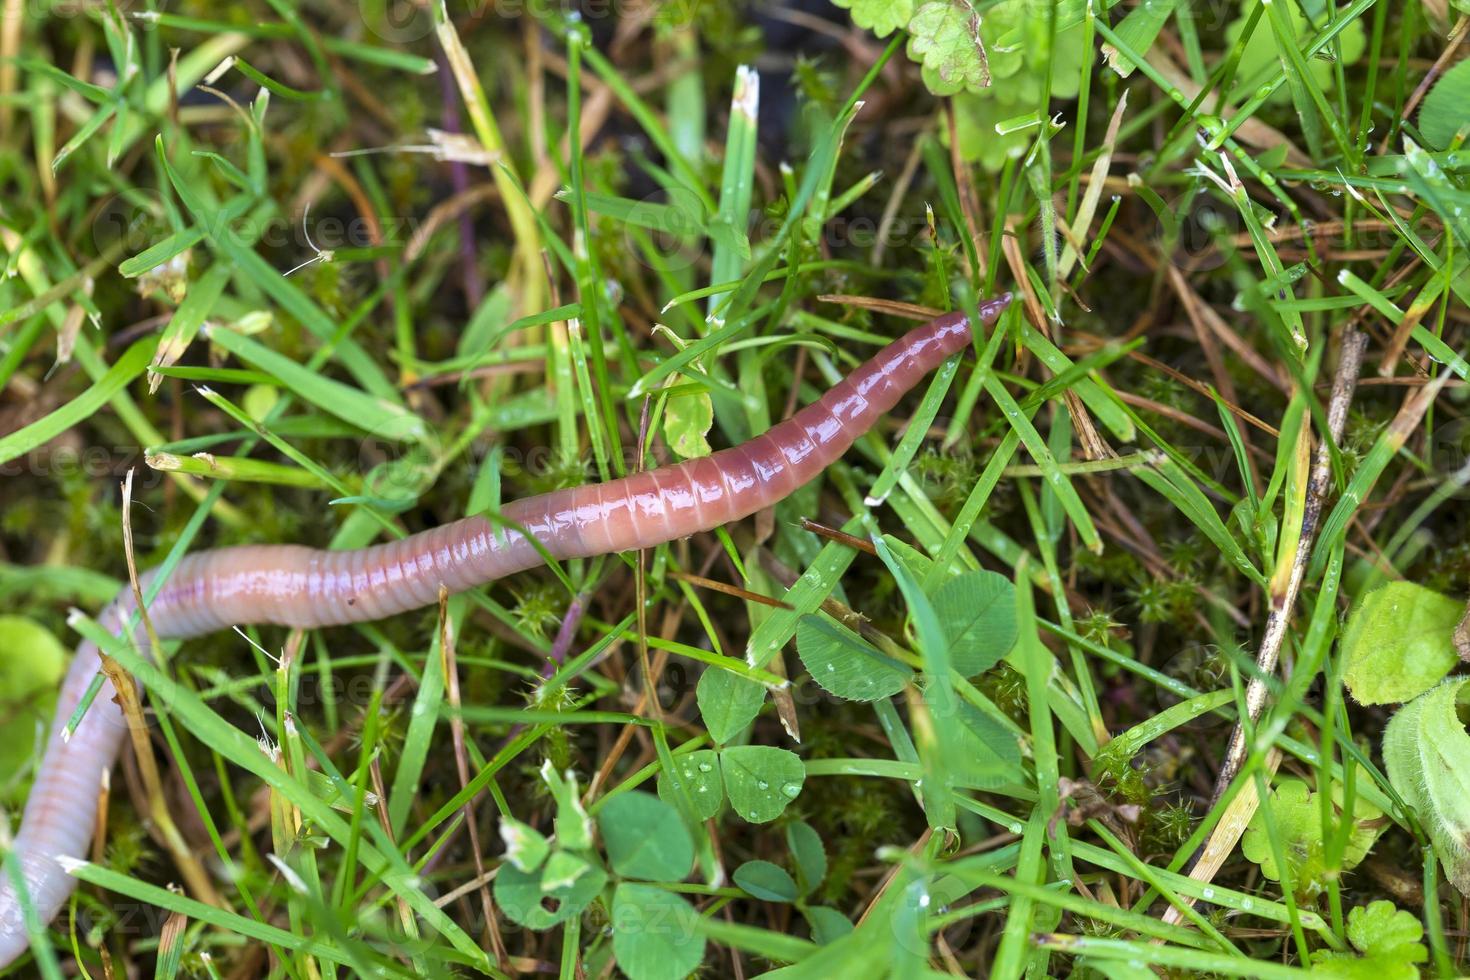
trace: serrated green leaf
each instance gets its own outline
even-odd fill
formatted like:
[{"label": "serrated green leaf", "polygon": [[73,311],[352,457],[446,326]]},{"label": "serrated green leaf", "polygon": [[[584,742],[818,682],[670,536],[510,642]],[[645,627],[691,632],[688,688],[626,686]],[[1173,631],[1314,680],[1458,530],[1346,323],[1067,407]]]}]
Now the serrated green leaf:
[{"label": "serrated green leaf", "polygon": [[981,37],[981,15],[967,4],[957,4],[942,0],[932,0],[917,8],[908,26],[910,36],[908,47],[909,56],[923,65],[925,82],[936,95],[953,94],[964,89],[981,89],[991,84],[986,49]]},{"label": "serrated green leaf", "polygon": [[749,745],[725,748],[720,754],[721,769],[727,796],[736,812],[750,823],[764,823],[776,819],[800,793],[805,777],[805,769],[799,757],[787,750],[768,746]]},{"label": "serrated green leaf", "polygon": [[774,863],[762,860],[753,860],[746,862],[736,869],[732,877],[736,885],[753,897],[764,901],[788,903],[794,901],[798,894],[797,884],[789,873]]},{"label": "serrated green leaf", "polygon": [[[1330,836],[1322,821],[1322,808],[1316,794],[1301,779],[1285,778],[1270,793],[1270,815],[1281,837],[1291,879],[1300,895],[1317,895],[1329,885],[1326,865],[1326,843]],[[1354,824],[1342,860],[1342,870],[1351,869],[1363,860],[1374,843],[1386,828],[1382,812],[1359,795],[1354,804]],[[1274,881],[1282,880],[1282,870],[1277,863],[1266,822],[1267,814],[1264,807],[1256,812],[1242,840],[1242,853],[1250,860],[1260,865],[1263,875]],[[1334,789],[1334,803],[1340,810],[1340,790]]]},{"label": "serrated green leaf", "polygon": [[1401,703],[1414,699],[1441,681],[1458,662],[1452,635],[1464,611],[1463,604],[1413,582],[1395,580],[1363,596],[1349,616],[1343,635],[1344,682],[1355,699],[1366,705]]},{"label": "serrated green leaf", "polygon": [[963,676],[970,677],[989,669],[1006,656],[1015,644],[1018,633],[1015,615],[1014,585],[1007,577],[990,571],[970,571],[947,580],[932,595],[931,600],[945,633],[950,638],[952,666]]},{"label": "serrated green leaf", "polygon": [[[718,754],[712,750],[697,750],[678,757],[680,781],[686,792],[686,798],[699,820],[709,820],[717,814],[724,799],[724,793]],[[671,805],[678,805],[672,795],[675,791],[673,782],[666,773],[660,772],[657,782],[657,790],[660,798]]]},{"label": "serrated green leaf", "polygon": [[734,738],[755,718],[764,702],[765,690],[763,685],[721,668],[707,668],[701,676],[696,689],[696,697],[704,723],[712,739],[720,745]]},{"label": "serrated green leaf", "polygon": [[612,903],[613,948],[619,967],[632,980],[680,980],[696,969],[704,958],[705,940],[697,928],[698,913],[681,897],[654,886],[625,882],[618,885]]},{"label": "serrated green leaf", "polygon": [[886,37],[895,30],[906,27],[913,15],[913,0],[831,0],[836,6],[848,9],[853,22],[860,27],[871,31],[879,38]]},{"label": "serrated green leaf", "polygon": [[683,821],[674,807],[651,794],[635,790],[613,796],[600,810],[597,819],[611,867],[621,876],[657,881],[679,881],[687,875],[694,858],[694,846]]},{"label": "serrated green leaf", "polygon": [[801,820],[794,820],[786,826],[786,840],[795,864],[800,894],[807,895],[816,889],[827,876],[827,859],[821,838],[809,824]]},{"label": "serrated green leaf", "polygon": [[1312,972],[1319,975],[1356,980],[1416,980],[1421,974],[1415,964],[1427,961],[1429,952],[1422,943],[1423,926],[1413,914],[1398,909],[1389,901],[1379,900],[1366,907],[1354,907],[1348,916],[1347,937],[1360,956],[1345,952],[1323,951],[1317,955]]},{"label": "serrated green leaf", "polygon": [[817,684],[835,696],[854,701],[873,701],[898,693],[914,676],[912,669],[878,650],[851,630],[820,616],[807,614],[797,623],[796,636],[798,656]]}]

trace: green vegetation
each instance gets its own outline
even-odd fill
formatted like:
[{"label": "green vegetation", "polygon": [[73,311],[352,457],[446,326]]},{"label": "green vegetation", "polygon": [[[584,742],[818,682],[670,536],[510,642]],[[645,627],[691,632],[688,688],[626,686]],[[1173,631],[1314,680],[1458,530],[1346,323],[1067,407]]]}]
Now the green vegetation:
[{"label": "green vegetation", "polygon": [[[0,851],[26,797],[66,649],[93,636],[142,682],[158,781],[127,761],[114,778],[103,842],[74,899],[14,974],[315,977],[451,975],[880,977],[1459,976],[1470,972],[1470,707],[1457,628],[1468,583],[1470,196],[1465,0],[848,1],[834,7],[684,0],[638,4],[513,4],[31,2],[0,13]],[[93,617],[127,580],[125,521],[142,569],[209,547],[277,541],[346,549],[394,539],[525,495],[603,479],[740,442],[788,416],[914,322],[1011,289],[1019,298],[969,355],[949,361],[824,476],[766,514],[691,540],[532,571],[389,621],[304,634],[259,627],[168,645],[161,665],[103,634]]]}]

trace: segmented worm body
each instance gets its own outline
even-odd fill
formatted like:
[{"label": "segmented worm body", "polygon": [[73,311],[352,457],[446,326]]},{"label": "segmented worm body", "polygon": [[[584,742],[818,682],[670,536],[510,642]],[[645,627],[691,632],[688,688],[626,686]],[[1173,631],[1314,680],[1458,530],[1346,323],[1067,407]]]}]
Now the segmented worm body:
[{"label": "segmented worm body", "polygon": [[[646,548],[736,521],[783,499],[837,459],[930,370],[971,343],[971,329],[964,315],[946,314],[894,341],[813,403],[748,442],[716,453],[604,483],[559,490],[505,504],[502,525],[473,516],[389,543],[350,551],[325,551],[291,544],[232,547],[185,556],[149,608],[149,617],[160,638],[187,638],[237,624],[273,624],[310,628],[378,619],[435,603],[441,586],[453,594],[541,564],[544,558],[527,537],[534,537],[554,559],[567,559]],[[79,648],[59,698],[53,729],[11,851],[40,922],[50,922],[75,886],[58,861],[88,854],[100,790],[127,731],[108,682],[68,741],[59,734],[99,670],[96,646],[86,641]],[[10,963],[28,948],[19,897],[8,874],[0,883],[0,967]],[[119,634],[135,609],[130,589],[125,591],[100,618],[102,626]],[[1009,293],[980,307],[981,319],[992,323],[1010,300]]]}]

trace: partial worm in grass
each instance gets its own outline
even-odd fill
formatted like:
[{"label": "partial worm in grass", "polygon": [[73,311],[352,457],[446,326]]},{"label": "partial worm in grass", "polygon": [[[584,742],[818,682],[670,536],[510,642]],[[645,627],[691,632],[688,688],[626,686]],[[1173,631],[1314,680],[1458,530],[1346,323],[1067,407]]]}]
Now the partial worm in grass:
[{"label": "partial worm in grass", "polygon": [[[971,345],[972,331],[965,315],[945,314],[897,339],[810,405],[750,441],[716,453],[607,482],[554,491],[505,504],[498,524],[477,515],[385,544],[349,551],[325,551],[297,545],[254,545],[207,551],[183,557],[147,611],[160,638],[188,638],[242,623],[312,628],[379,619],[435,603],[441,588],[457,593],[542,564],[546,553],[558,560],[643,549],[731,523],[780,501],[828,467],[940,362]],[[82,642],[64,683],[50,737],[0,882],[0,968],[12,962],[29,948],[20,899],[10,871],[17,869],[38,920],[46,924],[57,914],[76,884],[62,864],[85,856],[94,833],[98,797],[128,729],[107,681],[69,740],[60,734],[97,675],[100,667],[96,645]],[[125,629],[136,609],[130,588],[102,612],[100,625],[116,634]],[[1007,294],[980,306],[983,322],[992,324],[1012,298]],[[141,576],[145,595],[153,575]]]}]

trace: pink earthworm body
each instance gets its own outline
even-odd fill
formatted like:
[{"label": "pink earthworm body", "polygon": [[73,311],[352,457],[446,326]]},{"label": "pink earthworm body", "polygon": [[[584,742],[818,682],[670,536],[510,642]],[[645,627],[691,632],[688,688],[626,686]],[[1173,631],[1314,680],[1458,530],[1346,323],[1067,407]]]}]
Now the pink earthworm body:
[{"label": "pink earthworm body", "polygon": [[[150,621],[161,638],[188,638],[238,624],[275,624],[306,629],[379,619],[436,603],[441,585],[453,594],[543,564],[543,557],[526,536],[534,537],[554,559],[568,559],[647,548],[733,522],[776,503],[820,474],[941,361],[971,345],[972,331],[964,315],[945,314],[897,339],[810,405],[751,440],[720,452],[603,483],[559,490],[508,503],[499,511],[515,532],[476,515],[385,544],[349,551],[327,551],[292,545],[256,545],[206,551],[184,557],[149,608]],[[50,737],[7,862],[16,862],[39,921],[50,922],[76,885],[61,863],[86,856],[95,829],[97,799],[128,730],[107,682],[68,741],[59,734],[100,669],[95,644],[82,642],[64,683]],[[0,876],[0,968],[12,962],[28,949],[19,896],[8,873]],[[136,607],[127,588],[99,617],[102,626],[120,634]],[[979,307],[981,320],[992,324],[1011,299],[1008,293]],[[145,594],[152,574],[142,577]]]}]

